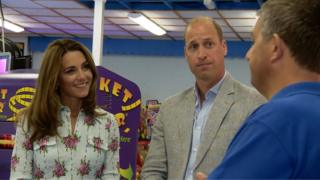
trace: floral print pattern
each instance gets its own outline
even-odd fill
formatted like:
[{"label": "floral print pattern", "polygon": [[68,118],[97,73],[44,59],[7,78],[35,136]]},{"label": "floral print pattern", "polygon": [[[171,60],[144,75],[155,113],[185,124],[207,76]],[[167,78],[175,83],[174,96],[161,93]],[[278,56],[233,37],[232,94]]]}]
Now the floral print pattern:
[{"label": "floral print pattern", "polygon": [[41,170],[37,165],[35,168],[34,175],[36,179],[39,179],[44,178],[44,172],[42,171]]},{"label": "floral print pattern", "polygon": [[65,176],[66,172],[65,165],[63,161],[62,163],[56,160],[55,161],[55,167],[53,171],[54,176],[58,177]]},{"label": "floral print pattern", "polygon": [[95,177],[97,178],[101,178],[102,175],[105,168],[105,165],[103,164],[100,169],[98,169],[95,173]]},{"label": "floral print pattern", "polygon": [[111,143],[108,145],[108,148],[112,151],[117,151],[118,149],[119,144],[117,140],[116,139],[112,139]]},{"label": "floral print pattern", "polygon": [[43,138],[38,141],[38,144],[40,148],[40,152],[47,153],[47,146],[48,140],[48,136],[47,136]]},{"label": "floral print pattern", "polygon": [[23,143],[23,147],[27,150],[32,150],[33,149],[33,145],[28,137],[26,140],[25,138],[25,141]]},{"label": "floral print pattern", "polygon": [[[104,114],[95,118],[87,118],[86,114],[82,111],[79,113],[75,129],[74,134],[70,132],[71,127],[70,118],[70,111],[66,108],[61,108],[59,116],[63,122],[58,128],[58,136],[45,137],[32,143],[28,139],[32,131],[29,132],[27,126],[23,127],[19,123],[16,132],[15,145],[12,153],[10,178],[15,179],[23,177],[30,177],[30,179],[94,179],[98,178],[111,180],[120,179],[119,170],[117,166],[119,163],[119,138],[120,140],[119,130],[114,116],[104,111],[98,114]],[[108,129],[105,128],[108,123]]]},{"label": "floral print pattern", "polygon": [[101,144],[103,143],[103,139],[102,141],[100,137],[95,137],[93,138],[94,146],[94,151],[97,151],[99,154],[101,151]]},{"label": "floral print pattern", "polygon": [[19,162],[19,156],[18,158],[15,154],[13,157],[12,155],[11,162],[11,169],[15,170],[17,165]]},{"label": "floral print pattern", "polygon": [[89,162],[91,161],[87,161],[82,159],[81,161],[80,168],[78,170],[78,174],[80,174],[82,176],[89,174],[90,169]]},{"label": "floral print pattern", "polygon": [[63,143],[68,151],[69,148],[70,149],[76,149],[77,145],[79,142],[79,138],[76,134],[74,135],[69,135],[65,137],[63,137]]},{"label": "floral print pattern", "polygon": [[88,116],[84,119],[84,123],[88,126],[91,126],[95,125],[95,119],[89,116]]}]

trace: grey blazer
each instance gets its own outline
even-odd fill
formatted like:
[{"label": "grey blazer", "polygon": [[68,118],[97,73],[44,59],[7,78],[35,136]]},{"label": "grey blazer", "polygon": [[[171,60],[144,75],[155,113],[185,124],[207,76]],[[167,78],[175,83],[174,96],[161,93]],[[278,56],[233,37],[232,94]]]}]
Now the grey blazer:
[{"label": "grey blazer", "polygon": [[[153,128],[152,138],[147,156],[145,160],[141,175],[142,179],[150,180],[157,179],[182,180],[184,178],[189,156],[192,138],[193,120],[195,108],[195,93],[194,88],[191,88],[169,98],[162,103],[156,122]],[[201,141],[196,159],[196,163],[194,171],[194,178],[197,171],[202,172],[206,174],[210,173],[218,164],[222,159],[228,146],[238,129],[246,118],[256,107],[265,102],[265,100],[259,93],[235,80],[227,73],[225,78],[216,97],[215,101],[207,120],[204,131],[202,134]]]}]

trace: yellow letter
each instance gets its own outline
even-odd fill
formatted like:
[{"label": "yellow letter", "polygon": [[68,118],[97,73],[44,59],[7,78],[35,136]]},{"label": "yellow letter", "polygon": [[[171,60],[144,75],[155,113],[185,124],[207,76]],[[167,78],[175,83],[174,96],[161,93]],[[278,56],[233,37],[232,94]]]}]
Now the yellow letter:
[{"label": "yellow letter", "polygon": [[5,99],[6,97],[7,91],[8,93],[7,89],[1,89],[1,95],[2,99]]},{"label": "yellow letter", "polygon": [[121,90],[122,85],[117,82],[114,82],[113,89],[112,90],[112,94],[116,96],[119,96],[120,88]]},{"label": "yellow letter", "polygon": [[119,127],[125,125],[125,117],[124,113],[119,113],[115,114],[115,117],[117,121]]},{"label": "yellow letter", "polygon": [[132,93],[127,89],[125,89],[124,92],[123,102],[126,103],[128,99],[131,99],[132,97]]},{"label": "yellow letter", "polygon": [[100,84],[99,89],[100,91],[104,91],[108,93],[109,91],[108,84],[109,86],[110,80],[111,79],[106,79],[103,77],[101,77],[100,80]]},{"label": "yellow letter", "polygon": [[0,103],[0,111],[2,114],[4,107],[4,105],[1,101]]}]

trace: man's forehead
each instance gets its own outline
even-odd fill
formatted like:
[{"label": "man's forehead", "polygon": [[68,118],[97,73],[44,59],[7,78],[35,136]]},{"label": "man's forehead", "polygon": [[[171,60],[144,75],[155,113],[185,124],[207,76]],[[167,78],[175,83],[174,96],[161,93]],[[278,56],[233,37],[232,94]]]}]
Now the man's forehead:
[{"label": "man's forehead", "polygon": [[252,34],[253,37],[255,35],[260,31],[261,27],[261,20],[258,19],[254,27],[253,28],[251,35]]},{"label": "man's forehead", "polygon": [[186,41],[186,44],[191,44],[205,42],[209,41],[213,41],[213,37],[194,37]]}]

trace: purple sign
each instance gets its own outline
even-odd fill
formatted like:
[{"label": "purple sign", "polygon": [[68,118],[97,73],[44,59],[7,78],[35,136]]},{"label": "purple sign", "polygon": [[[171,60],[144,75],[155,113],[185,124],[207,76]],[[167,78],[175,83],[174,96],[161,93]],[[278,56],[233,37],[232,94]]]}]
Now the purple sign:
[{"label": "purple sign", "polygon": [[[98,66],[97,69],[99,75],[97,81],[97,104],[102,108],[114,114],[116,118],[120,132],[120,173],[122,179],[135,179],[137,142],[138,138],[137,134],[140,118],[140,114],[141,96],[140,91],[137,85],[130,81],[102,67]],[[31,101],[36,90],[34,86],[37,78],[37,74],[23,73],[20,74],[12,73],[0,74],[0,122],[0,126],[5,124],[11,127],[11,131],[6,128],[6,132],[3,132],[2,128],[0,127],[0,135],[9,133],[14,134],[14,129],[10,122],[15,120],[15,114],[22,108],[30,105]],[[0,172],[0,179],[9,177],[10,165],[10,153],[6,153],[7,158],[2,156]]]},{"label": "purple sign", "polygon": [[137,85],[122,77],[104,68],[99,66],[97,69],[99,74],[98,83],[97,93],[98,97],[97,102],[99,106],[108,111],[114,114],[117,120],[119,126],[120,134],[120,173],[123,178],[130,179],[135,179],[137,141],[138,139],[138,130],[140,119],[140,114],[141,96],[140,91]]}]

